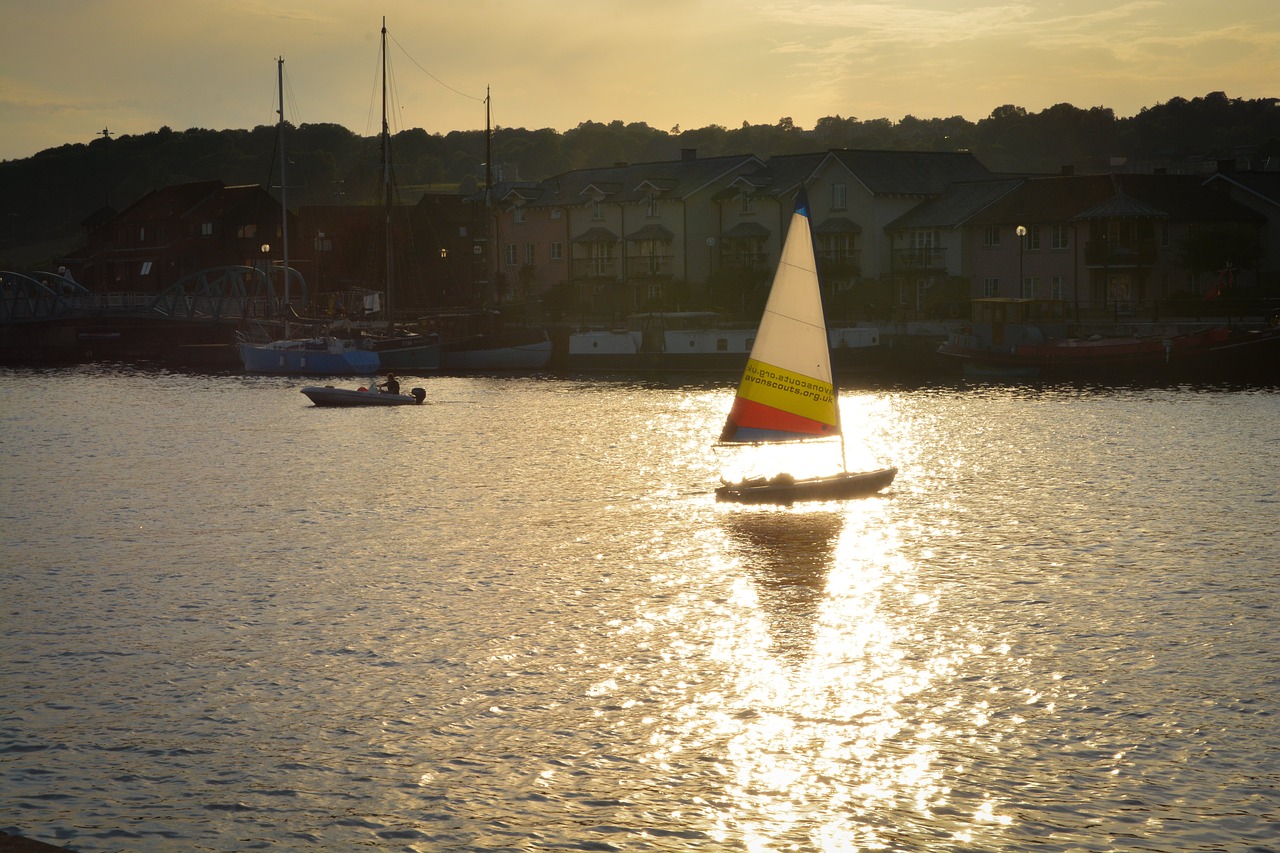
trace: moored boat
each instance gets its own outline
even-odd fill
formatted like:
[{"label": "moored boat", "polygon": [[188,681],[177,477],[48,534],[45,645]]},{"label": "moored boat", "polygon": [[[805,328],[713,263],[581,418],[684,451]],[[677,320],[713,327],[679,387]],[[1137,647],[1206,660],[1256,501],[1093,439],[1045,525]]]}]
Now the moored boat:
[{"label": "moored boat", "polygon": [[1070,335],[1061,304],[1046,300],[988,298],[973,300],[973,322],[966,330],[951,334],[936,350],[940,355],[961,363],[966,375],[1003,377],[1026,376],[1060,376],[1139,375],[1149,377],[1207,377],[1231,379],[1238,370],[1278,372],[1276,360],[1280,347],[1280,329],[1248,330],[1218,326],[1182,331],[1170,326],[1124,336]]},{"label": "moored boat", "polygon": [[363,375],[377,372],[381,364],[377,353],[360,347],[351,341],[332,337],[315,338],[279,340],[261,344],[242,342],[239,346],[240,358],[245,370],[249,372],[292,375]]},{"label": "moored boat", "polygon": [[497,335],[480,335],[442,345],[440,355],[440,368],[446,371],[471,372],[533,371],[545,369],[549,364],[552,354],[552,345],[549,335],[543,330],[507,331]]},{"label": "moored boat", "polygon": [[[668,312],[632,315],[624,329],[583,329],[569,335],[566,365],[568,369],[585,371],[610,370],[740,372],[746,365],[758,333],[756,327],[742,327],[720,322],[719,316],[711,312]],[[852,372],[868,369],[877,364],[880,341],[879,329],[870,327],[831,328],[827,333],[833,366],[837,371]]]}]

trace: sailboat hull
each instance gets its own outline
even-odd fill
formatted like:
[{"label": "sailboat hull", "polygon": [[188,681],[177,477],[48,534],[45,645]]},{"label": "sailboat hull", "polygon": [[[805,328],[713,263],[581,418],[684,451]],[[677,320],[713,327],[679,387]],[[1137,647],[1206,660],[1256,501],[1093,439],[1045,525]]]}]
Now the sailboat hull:
[{"label": "sailboat hull", "polygon": [[870,496],[888,487],[896,477],[897,469],[891,467],[867,472],[844,472],[834,475],[796,480],[785,475],[773,478],[753,478],[734,483],[726,483],[715,490],[717,501],[750,504],[772,504],[787,505],[797,502],[839,500]]},{"label": "sailboat hull", "polygon": [[243,366],[247,372],[292,375],[355,375],[376,373],[380,365],[378,355],[374,352],[326,344],[322,341],[276,341],[265,345],[240,344],[239,350]]}]

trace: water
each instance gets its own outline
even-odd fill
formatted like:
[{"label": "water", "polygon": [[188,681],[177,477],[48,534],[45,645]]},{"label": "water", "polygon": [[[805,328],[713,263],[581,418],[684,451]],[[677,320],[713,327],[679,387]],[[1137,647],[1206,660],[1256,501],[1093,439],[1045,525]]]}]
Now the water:
[{"label": "water", "polygon": [[1280,819],[1280,622],[1280,476],[1280,390],[1005,386],[847,390],[842,399],[852,468],[890,461],[902,470],[884,497],[788,510],[729,507],[709,499],[719,472],[740,463],[708,448],[730,403],[732,380],[658,383],[545,379],[427,378],[429,406],[353,411],[312,409],[291,380],[91,368],[0,372],[0,829],[83,850],[869,850],[984,849],[1189,851],[1275,849]]}]

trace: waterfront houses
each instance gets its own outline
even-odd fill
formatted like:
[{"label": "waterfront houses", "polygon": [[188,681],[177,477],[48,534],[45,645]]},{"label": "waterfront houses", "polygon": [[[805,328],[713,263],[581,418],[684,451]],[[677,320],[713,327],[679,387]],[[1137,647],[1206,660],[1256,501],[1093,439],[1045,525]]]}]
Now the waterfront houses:
[{"label": "waterfront houses", "polygon": [[273,258],[277,264],[281,256],[282,221],[279,202],[259,185],[227,186],[220,181],[212,180],[169,186],[150,192],[118,213],[107,211],[88,226],[87,245],[62,261],[82,285],[94,292],[157,294],[201,268],[229,265],[255,266]]},{"label": "waterfront houses", "polygon": [[493,234],[500,266],[498,275],[513,298],[556,292],[594,314],[615,316],[642,310],[679,310],[683,298],[750,314],[763,295],[780,250],[795,192],[802,186],[808,189],[818,260],[826,287],[849,303],[873,306],[894,299],[883,285],[894,269],[893,246],[884,226],[915,206],[941,195],[953,182],[992,177],[977,159],[967,152],[834,151],[762,159],[752,156],[701,158],[688,149],[679,160],[571,171],[534,184],[512,186],[497,198]]},{"label": "waterfront houses", "polygon": [[587,306],[599,314],[627,314],[658,300],[678,301],[685,284],[708,281],[720,221],[714,198],[738,176],[759,170],[764,162],[752,155],[701,158],[687,150],[681,160],[574,170],[531,185],[513,185],[499,197],[492,231],[498,266],[495,278],[509,298],[520,301],[555,292],[563,301]]},{"label": "waterfront houses", "polygon": [[[411,315],[459,304],[547,309],[559,320],[608,324],[643,311],[714,311],[751,321],[761,310],[797,190],[807,189],[819,270],[832,319],[843,323],[963,320],[974,297],[1027,297],[1068,302],[1079,319],[1179,310],[1229,294],[1258,301],[1280,290],[1280,171],[1220,172],[1203,175],[1112,173],[1036,176],[992,174],[972,153],[961,151],[832,150],[765,158],[750,154],[702,157],[690,148],[675,160],[581,168],[536,181],[500,180],[485,189],[428,194],[393,217],[397,245],[412,247],[415,257],[391,259],[384,248],[380,208],[301,208],[292,224],[291,264],[307,278],[313,297],[355,288],[380,289],[391,261],[395,306]],[[195,269],[222,264],[280,263],[279,205],[262,187],[227,187],[212,181],[160,189],[91,229],[89,245],[66,261],[78,280],[97,290],[158,292]]]},{"label": "waterfront houses", "polygon": [[1259,236],[1266,219],[1257,212],[1208,187],[1196,176],[1143,174],[1103,174],[1026,178],[965,220],[962,241],[970,261],[966,275],[969,297],[1012,297],[1060,300],[1069,303],[1078,318],[1084,312],[1098,318],[1120,319],[1138,312],[1154,312],[1162,302],[1195,300],[1231,289],[1256,290],[1261,262]]}]

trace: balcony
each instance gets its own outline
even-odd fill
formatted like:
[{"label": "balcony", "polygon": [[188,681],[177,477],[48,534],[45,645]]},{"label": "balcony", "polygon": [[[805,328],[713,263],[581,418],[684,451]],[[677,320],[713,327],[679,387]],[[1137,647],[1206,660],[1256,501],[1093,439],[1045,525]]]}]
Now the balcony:
[{"label": "balcony", "polygon": [[1142,240],[1091,240],[1085,244],[1085,262],[1087,266],[1115,268],[1132,267],[1144,267],[1154,265],[1157,259],[1157,248],[1156,241],[1152,239]]},{"label": "balcony", "polygon": [[745,252],[725,252],[720,255],[720,264],[722,269],[738,272],[771,272],[770,256],[767,252],[747,251]]},{"label": "balcony", "polygon": [[921,270],[946,270],[946,249],[937,247],[920,247],[918,248],[900,249],[894,250],[894,265],[896,271]]},{"label": "balcony", "polygon": [[603,279],[617,280],[619,267],[617,260],[613,258],[574,258],[571,265],[574,280]]},{"label": "balcony", "polygon": [[626,266],[627,276],[636,278],[649,277],[672,277],[672,257],[667,255],[635,254],[627,257]]},{"label": "balcony", "polygon": [[816,258],[819,274],[825,278],[855,278],[861,275],[861,251],[852,249],[829,251],[819,251]]}]

